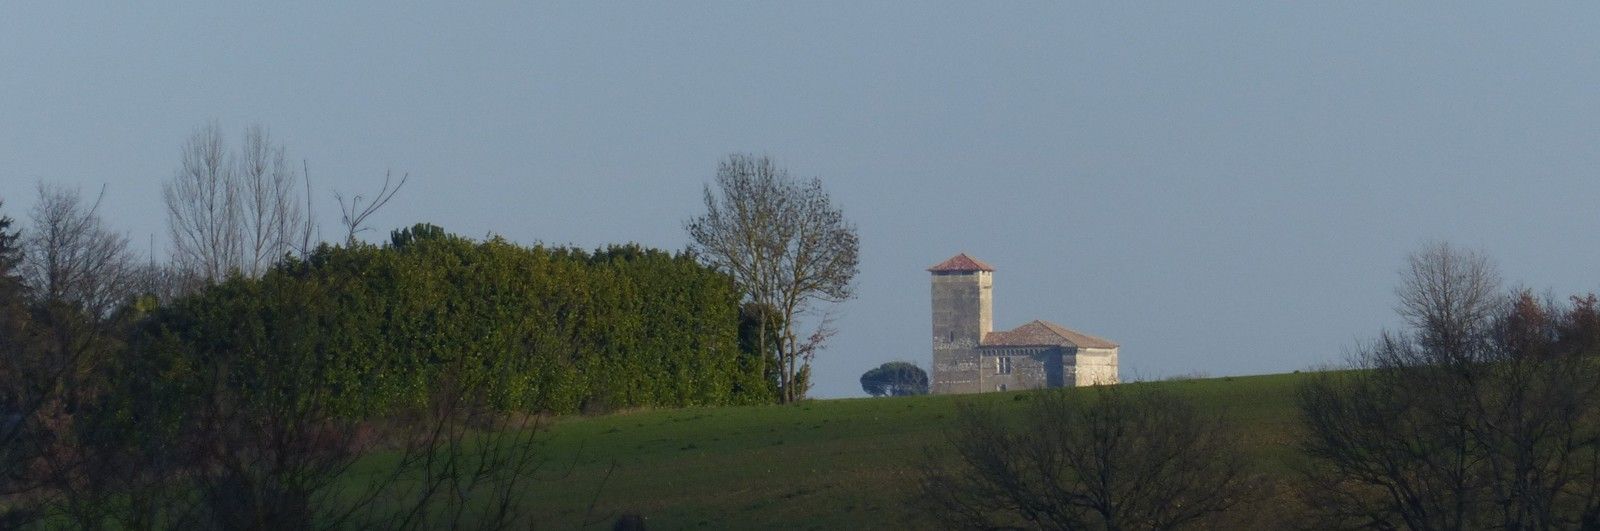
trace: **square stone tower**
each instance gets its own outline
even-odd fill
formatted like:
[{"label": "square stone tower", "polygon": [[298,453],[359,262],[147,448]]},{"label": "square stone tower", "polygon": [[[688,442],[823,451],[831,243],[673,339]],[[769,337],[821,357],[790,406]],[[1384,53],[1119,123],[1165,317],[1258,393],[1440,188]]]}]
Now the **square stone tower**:
[{"label": "square stone tower", "polygon": [[979,348],[986,334],[992,331],[992,307],[993,267],[962,253],[928,269],[931,275],[933,370],[931,392],[938,394],[982,392],[982,368]]}]

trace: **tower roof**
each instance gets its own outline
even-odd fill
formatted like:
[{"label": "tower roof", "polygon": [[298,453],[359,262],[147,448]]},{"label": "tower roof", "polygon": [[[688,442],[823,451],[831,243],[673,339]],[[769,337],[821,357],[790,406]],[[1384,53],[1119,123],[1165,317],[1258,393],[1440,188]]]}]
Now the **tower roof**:
[{"label": "tower roof", "polygon": [[930,272],[937,273],[960,272],[993,272],[995,268],[983,262],[971,257],[964,253],[961,253],[953,257],[933,266],[927,269]]},{"label": "tower roof", "polygon": [[1105,339],[1087,335],[1046,321],[1036,320],[1008,331],[998,332],[989,332],[983,339],[983,346],[1065,346],[1084,348],[1117,348],[1117,344]]}]

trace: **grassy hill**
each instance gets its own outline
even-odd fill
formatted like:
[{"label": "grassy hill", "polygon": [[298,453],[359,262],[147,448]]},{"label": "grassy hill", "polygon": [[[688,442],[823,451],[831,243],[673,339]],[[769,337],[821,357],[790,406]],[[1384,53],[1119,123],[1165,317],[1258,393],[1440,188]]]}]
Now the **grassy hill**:
[{"label": "grassy hill", "polygon": [[[634,412],[595,417],[562,419],[550,427],[544,449],[550,462],[537,486],[528,493],[543,520],[558,527],[578,526],[593,503],[595,517],[631,512],[643,514],[652,528],[706,527],[871,528],[937,527],[937,523],[909,503],[915,491],[916,465],[929,448],[937,454],[945,449],[945,434],[961,401],[978,401],[1019,406],[1028,398],[1028,391],[967,396],[818,400],[791,406],[731,407]],[[1294,455],[1294,390],[1300,374],[1282,374],[1135,384],[1164,386],[1207,410],[1221,411],[1238,425],[1253,465],[1263,473],[1280,477],[1289,473],[1288,460]],[[1272,518],[1273,493],[1263,493],[1269,500],[1266,511],[1250,511],[1258,518]]]}]

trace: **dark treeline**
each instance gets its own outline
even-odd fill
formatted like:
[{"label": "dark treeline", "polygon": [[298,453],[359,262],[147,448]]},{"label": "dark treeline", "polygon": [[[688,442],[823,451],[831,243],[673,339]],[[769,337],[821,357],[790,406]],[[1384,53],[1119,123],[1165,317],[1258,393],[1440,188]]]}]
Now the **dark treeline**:
[{"label": "dark treeline", "polygon": [[[132,528],[498,527],[528,523],[519,491],[549,459],[536,453],[539,416],[634,407],[771,403],[777,395],[773,366],[748,338],[754,317],[730,278],[688,256],[626,244],[593,251],[465,239],[424,223],[392,233],[389,244],[321,245],[301,256],[289,255],[254,278],[237,273],[214,283],[152,264],[141,267],[125,253],[125,240],[106,230],[92,210],[69,194],[59,223],[34,214],[36,229],[18,231],[0,217],[0,509],[0,528],[34,524]],[[356,462],[376,451],[396,457],[393,467],[351,475]]]},{"label": "dark treeline", "polygon": [[[197,129],[184,144],[178,170],[162,187],[172,254],[141,261],[130,250],[128,238],[98,217],[101,195],[90,201],[78,190],[43,184],[21,227],[0,211],[0,527],[295,529],[304,528],[495,528],[527,525],[539,519],[521,508],[523,488],[548,459],[536,451],[540,420],[549,415],[604,412],[621,408],[759,404],[803,397],[808,362],[829,333],[825,323],[805,342],[795,337],[794,320],[813,298],[842,299],[854,274],[854,234],[814,181],[804,190],[789,182],[749,200],[784,216],[735,221],[746,234],[762,233],[759,283],[737,277],[725,257],[617,244],[596,250],[469,240],[425,223],[393,232],[385,245],[362,243],[368,220],[403,188],[410,177],[387,174],[376,194],[335,194],[345,237],[340,244],[320,242],[310,177],[262,125],[251,126],[232,144],[216,123]],[[787,277],[785,306],[751,295],[756,287],[774,289]],[[393,466],[351,472],[365,456],[393,457]],[[837,236],[826,249],[798,237],[822,228]],[[824,259],[833,259],[826,284],[807,276]]]}]

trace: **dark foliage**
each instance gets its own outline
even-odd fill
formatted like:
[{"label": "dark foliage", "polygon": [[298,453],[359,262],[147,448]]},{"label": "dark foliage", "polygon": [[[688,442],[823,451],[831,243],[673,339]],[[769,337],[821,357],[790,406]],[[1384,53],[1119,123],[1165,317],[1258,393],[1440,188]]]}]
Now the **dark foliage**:
[{"label": "dark foliage", "polygon": [[[740,350],[737,294],[728,278],[687,257],[633,246],[617,246],[590,253],[566,248],[521,247],[499,240],[475,242],[420,225],[393,234],[391,246],[320,247],[303,260],[289,258],[257,279],[238,275],[157,308],[152,297],[135,298],[102,320],[79,311],[77,326],[97,332],[92,365],[74,365],[76,376],[55,387],[53,416],[35,416],[26,438],[36,496],[14,506],[86,527],[149,528],[495,528],[526,525],[535,518],[520,507],[521,494],[544,462],[536,451],[539,415],[595,407],[668,406],[771,402],[773,393],[766,367]],[[392,469],[356,468],[359,457],[377,449],[399,456]],[[49,352],[49,341],[30,343],[27,352]]]},{"label": "dark foliage", "polygon": [[131,298],[132,285],[125,238],[106,229],[96,213],[98,203],[86,203],[76,190],[40,185],[39,197],[30,214],[32,225],[25,235],[9,230],[9,217],[0,222],[0,512],[8,525],[19,525],[42,514],[47,493],[63,493],[60,499],[71,505],[84,498],[74,494],[97,486],[82,479],[92,463],[87,458],[84,416],[96,411],[110,380],[109,364],[123,347],[128,326],[141,318],[144,306]]},{"label": "dark foliage", "polygon": [[782,330],[782,317],[769,305],[746,302],[740,306],[739,316],[740,380],[735,383],[738,393],[747,395],[778,397],[781,390],[782,364],[777,354]]},{"label": "dark foliage", "polygon": [[[180,396],[199,396],[191,391],[203,378],[193,372],[224,358],[229,386],[245,393],[277,393],[265,376],[282,364],[258,345],[318,352],[317,372],[292,379],[299,385],[321,385],[347,414],[361,416],[424,404],[440,367],[465,363],[466,370],[508,376],[483,380],[491,406],[506,411],[578,412],[585,404],[600,403],[613,407],[747,403],[769,400],[763,366],[743,362],[738,346],[737,295],[728,279],[687,257],[627,245],[589,253],[574,249],[517,246],[499,239],[479,243],[445,234],[435,226],[419,225],[392,235],[393,246],[320,247],[304,261],[292,260],[258,279],[236,278],[159,311],[140,340],[153,355],[145,380]],[[269,335],[292,323],[308,328],[306,345],[287,345]],[[263,296],[269,293],[296,293],[294,299]]]},{"label": "dark foliage", "polygon": [[[30,457],[24,439],[27,415],[24,410],[33,399],[21,378],[19,365],[22,360],[29,319],[24,288],[18,268],[21,264],[20,232],[13,228],[13,219],[0,213],[0,497],[26,488],[24,469]],[[10,512],[0,508],[0,518]]]},{"label": "dark foliage", "polygon": [[1568,305],[1542,302],[1525,292],[1509,298],[1497,294],[1493,270],[1483,258],[1439,245],[1415,256],[1402,290],[1402,311],[1414,329],[1406,333],[1386,334],[1362,351],[1357,371],[1316,375],[1300,391],[1299,404],[1307,435],[1304,498],[1324,527],[1440,529],[1487,528],[1520,529],[1593,528],[1600,524],[1600,373],[1596,366],[1600,345],[1595,296],[1574,297]]},{"label": "dark foliage", "polygon": [[874,397],[889,396],[908,396],[929,394],[929,380],[926,372],[912,363],[902,361],[886,362],[878,367],[869,370],[861,376],[860,381],[863,391]]}]

